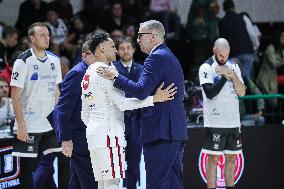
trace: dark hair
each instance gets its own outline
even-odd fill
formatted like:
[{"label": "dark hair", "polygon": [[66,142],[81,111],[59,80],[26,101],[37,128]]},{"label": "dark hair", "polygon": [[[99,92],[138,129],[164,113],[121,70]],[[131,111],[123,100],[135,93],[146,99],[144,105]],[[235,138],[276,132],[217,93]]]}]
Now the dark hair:
[{"label": "dark hair", "polygon": [[28,31],[28,36],[33,36],[35,33],[35,27],[38,27],[36,26],[40,27],[44,27],[48,28],[47,24],[43,22],[37,22],[33,23],[33,24],[29,26]]},{"label": "dark hair", "polygon": [[223,4],[223,7],[224,11],[228,11],[230,9],[236,8],[235,7],[233,0],[225,0]]},{"label": "dark hair", "polygon": [[89,39],[89,50],[93,53],[95,53],[96,48],[102,43],[106,41],[110,38],[109,34],[105,32],[101,32],[97,33],[94,33]]},{"label": "dark hair", "polygon": [[9,35],[16,34],[18,34],[18,30],[15,28],[11,26],[4,26],[3,30],[2,37],[5,38]]},{"label": "dark hair", "polygon": [[123,42],[130,43],[131,44],[134,49],[135,49],[135,45],[133,40],[129,37],[121,37],[123,38],[119,38],[116,43],[116,48],[119,49],[120,44],[125,43]]}]

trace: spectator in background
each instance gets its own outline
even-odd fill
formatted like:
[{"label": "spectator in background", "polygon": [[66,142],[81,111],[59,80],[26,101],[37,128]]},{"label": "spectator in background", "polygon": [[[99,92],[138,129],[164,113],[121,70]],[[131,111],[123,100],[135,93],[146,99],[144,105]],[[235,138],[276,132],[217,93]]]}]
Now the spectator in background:
[{"label": "spectator in background", "polygon": [[110,35],[110,36],[114,42],[116,44],[120,38],[122,38],[124,36],[122,31],[118,29],[116,29],[112,31]]},{"label": "spectator in background", "polygon": [[102,30],[103,28],[106,32],[110,33],[116,29],[122,30],[125,25],[128,25],[134,22],[131,18],[124,15],[123,12],[122,6],[120,2],[114,2],[112,5],[111,11],[111,15],[107,18],[106,19],[104,23],[102,25]]},{"label": "spectator in background", "polygon": [[51,42],[53,45],[57,45],[59,46],[63,45],[64,42],[67,37],[69,32],[68,31],[67,25],[65,23],[59,16],[57,12],[54,7],[49,7],[48,11],[47,12],[47,25],[50,32]]},{"label": "spectator in background", "polygon": [[145,20],[146,18],[146,16],[147,8],[146,8],[141,0],[124,0],[122,1],[122,5],[124,12],[124,14],[129,17],[134,17],[135,21],[135,24],[139,23]]},{"label": "spectator in background", "polygon": [[4,77],[0,76],[0,138],[11,137],[12,135],[12,130],[11,125],[14,121],[15,120],[15,116],[13,111],[11,99],[9,98],[8,97],[8,83]]},{"label": "spectator in background", "polygon": [[[127,143],[125,155],[126,155],[127,166],[126,175],[126,183],[127,189],[136,189],[137,182],[140,183],[140,164],[142,149],[142,143],[140,140],[140,109],[136,110],[126,110],[124,113],[125,136]],[[133,41],[129,38],[120,38],[116,44],[116,45],[120,59],[112,64],[117,68],[118,72],[131,80],[137,82],[143,70],[143,66],[139,64],[134,61],[133,57],[135,50],[135,45]],[[125,97],[130,98],[133,96],[131,94],[125,93]]]},{"label": "spectator in background", "polygon": [[[254,125],[260,126],[264,125],[265,121],[265,119],[262,114],[265,108],[265,103],[264,99],[258,99],[254,101],[250,101],[240,100],[240,112],[241,124],[244,126],[256,126]],[[244,78],[244,83],[247,87],[246,90],[246,94],[261,95],[262,95],[262,93],[252,80],[248,80],[247,78]],[[229,60],[233,62],[232,63],[236,64],[240,67],[242,66],[240,61],[236,58],[233,58]]]},{"label": "spectator in background", "polygon": [[[277,73],[277,69],[282,66],[284,65],[284,32],[280,33],[280,31],[278,34],[274,35],[275,37],[274,42],[267,47],[265,51],[263,56],[263,60],[261,66],[256,82],[257,84],[265,94],[278,93]],[[273,108],[277,107],[277,99],[272,99],[274,100],[268,100],[268,105],[269,105]]]},{"label": "spectator in background", "polygon": [[8,51],[11,48],[17,45],[18,41],[18,31],[14,28],[10,26],[5,26],[3,32],[3,36],[1,40],[0,38],[0,71],[2,71],[5,67],[6,69],[6,64],[8,64],[8,60],[11,56]]},{"label": "spectator in background", "polygon": [[50,1],[49,6],[50,6],[54,7],[56,11],[59,15],[59,17],[65,21],[65,22],[69,22],[70,20],[73,16],[73,7],[71,3],[70,4],[70,0],[55,0],[51,2]]},{"label": "spectator in background", "polygon": [[[160,21],[161,21],[165,29],[167,39],[168,38],[175,38],[175,39],[179,38],[180,34],[180,17],[177,15],[175,6],[174,5],[174,1],[172,0],[151,0],[149,9],[150,11],[151,17]],[[171,25],[173,29],[172,31],[171,29]]]},{"label": "spectator in background", "polygon": [[70,33],[66,39],[64,40],[63,47],[68,50],[68,54],[71,59],[74,59],[77,48],[81,46],[82,42],[85,40],[87,33],[88,35],[88,31],[85,27],[85,24],[84,24],[79,16],[76,16],[71,19],[72,26],[71,24],[71,26]]},{"label": "spectator in background", "polygon": [[191,25],[187,25],[187,29],[189,32],[190,39],[192,40],[193,52],[193,62],[195,65],[199,65],[207,59],[207,58],[210,54],[209,29],[207,25],[206,24],[204,14],[204,9],[201,7],[199,7],[196,12],[196,15],[194,15],[192,24]]},{"label": "spectator in background", "polygon": [[10,84],[11,80],[12,70],[14,63],[18,57],[19,55],[23,53],[23,51],[15,51],[12,56],[11,58],[6,65],[6,68],[4,68],[1,74],[1,78],[2,76],[8,83],[9,88],[8,93],[8,97],[11,97],[11,89]]},{"label": "spectator in background", "polygon": [[21,37],[18,44],[16,48],[16,51],[24,51],[30,48],[30,42],[27,36],[22,36],[24,37]]},{"label": "spectator in background", "polygon": [[41,0],[27,0],[23,2],[22,2],[20,6],[18,19],[15,26],[19,30],[19,34],[22,36],[28,35],[27,34],[27,30],[30,25],[35,22],[40,21],[44,21],[46,17],[46,14],[48,6],[47,3]]},{"label": "spectator in background", "polygon": [[242,66],[241,70],[243,78],[245,78],[246,77],[249,81],[251,78],[251,74],[255,60],[255,56],[253,46],[250,40],[248,32],[246,28],[246,25],[242,15],[235,12],[235,6],[233,0],[225,0],[223,4],[223,8],[226,13],[225,17],[219,22],[219,26],[220,36],[227,39],[230,45],[231,49],[231,51],[230,56],[238,58],[242,64]]},{"label": "spectator in background", "polygon": [[216,39],[219,38],[219,29],[218,27],[219,21],[222,19],[217,16],[219,13],[220,8],[219,4],[217,0],[212,0],[209,5],[209,9],[206,23],[208,27],[209,31],[208,36],[209,39],[211,44],[213,44]]},{"label": "spectator in background", "polygon": [[257,51],[260,45],[260,41],[261,33],[257,25],[253,23],[252,19],[251,18],[247,12],[242,12],[241,15],[243,15],[243,18],[246,25],[246,28],[247,30],[254,50]]}]

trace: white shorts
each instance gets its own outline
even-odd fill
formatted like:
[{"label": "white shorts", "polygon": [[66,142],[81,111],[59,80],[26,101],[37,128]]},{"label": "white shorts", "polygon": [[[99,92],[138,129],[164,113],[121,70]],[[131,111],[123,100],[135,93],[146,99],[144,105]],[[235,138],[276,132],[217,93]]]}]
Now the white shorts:
[{"label": "white shorts", "polygon": [[113,179],[116,178],[125,178],[125,148],[126,147],[117,145],[116,147],[112,147],[108,146],[107,148],[93,148],[88,150],[90,150],[90,154],[92,165],[93,170],[95,178],[96,181]]}]

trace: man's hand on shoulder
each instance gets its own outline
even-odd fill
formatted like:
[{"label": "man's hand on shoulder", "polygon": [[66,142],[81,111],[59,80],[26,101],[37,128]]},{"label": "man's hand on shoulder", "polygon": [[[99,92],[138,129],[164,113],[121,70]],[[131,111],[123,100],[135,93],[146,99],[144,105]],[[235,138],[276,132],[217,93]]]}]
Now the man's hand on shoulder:
[{"label": "man's hand on shoulder", "polygon": [[118,74],[118,72],[116,68],[114,67],[116,66],[111,65],[113,66],[99,66],[96,71],[97,71],[98,75],[104,78],[109,80],[113,80],[117,78]]}]

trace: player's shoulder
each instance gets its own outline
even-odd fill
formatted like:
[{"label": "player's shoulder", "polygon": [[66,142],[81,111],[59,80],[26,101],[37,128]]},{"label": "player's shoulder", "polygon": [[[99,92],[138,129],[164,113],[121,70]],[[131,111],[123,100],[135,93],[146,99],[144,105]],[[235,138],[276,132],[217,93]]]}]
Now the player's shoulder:
[{"label": "player's shoulder", "polygon": [[28,58],[33,56],[33,55],[30,49],[29,49],[25,51],[18,56],[17,60],[20,60],[20,62],[26,63],[26,62]]},{"label": "player's shoulder", "polygon": [[60,64],[60,57],[51,51],[47,50],[45,51],[47,56],[59,62]]}]

